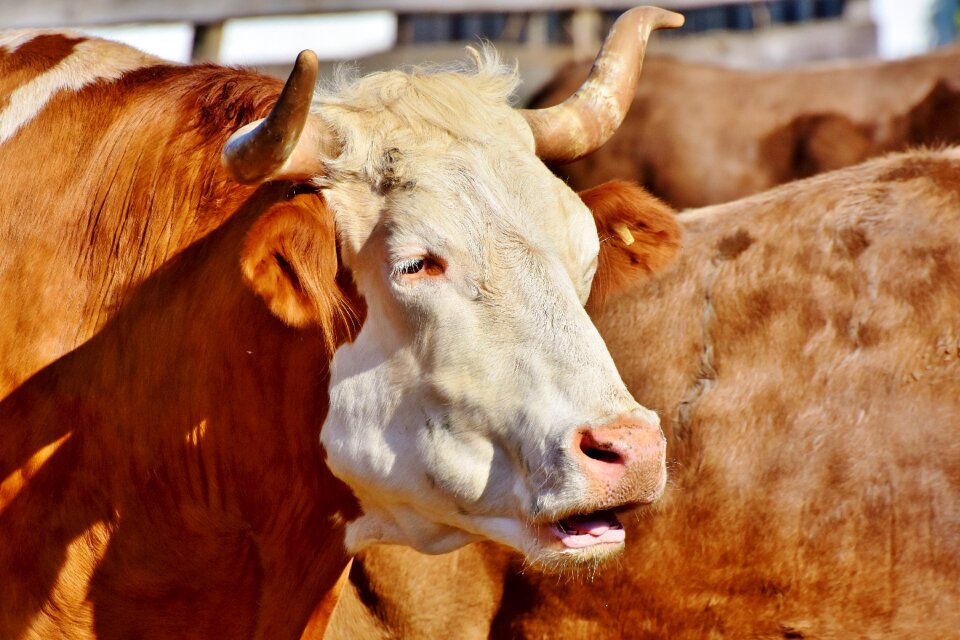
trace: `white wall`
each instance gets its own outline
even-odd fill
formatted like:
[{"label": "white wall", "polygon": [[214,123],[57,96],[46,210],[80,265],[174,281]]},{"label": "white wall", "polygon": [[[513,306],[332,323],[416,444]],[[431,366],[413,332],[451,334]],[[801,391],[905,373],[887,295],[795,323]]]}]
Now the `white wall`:
[{"label": "white wall", "polygon": [[871,14],[878,26],[878,50],[881,57],[888,58],[895,58],[918,54],[930,49],[935,40],[933,25],[933,16],[934,0],[871,0]]},{"label": "white wall", "polygon": [[[364,12],[281,17],[230,19],[224,25],[218,61],[224,64],[258,65],[263,64],[290,64],[301,50],[309,48],[315,51],[321,60],[334,60],[359,58],[391,49],[397,39],[397,17],[392,11],[369,11]],[[129,44],[165,59],[181,62],[190,62],[193,42],[193,27],[186,23],[79,27],[84,32]]]}]

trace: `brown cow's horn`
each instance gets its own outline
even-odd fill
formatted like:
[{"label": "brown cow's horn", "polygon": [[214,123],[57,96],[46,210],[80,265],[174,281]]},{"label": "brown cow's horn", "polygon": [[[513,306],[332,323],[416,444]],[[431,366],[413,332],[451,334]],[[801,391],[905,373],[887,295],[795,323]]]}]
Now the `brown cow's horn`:
[{"label": "brown cow's horn", "polygon": [[325,173],[321,157],[325,153],[335,155],[336,143],[331,133],[318,116],[309,114],[318,73],[318,60],[314,52],[306,50],[300,53],[277,102],[266,118],[246,125],[234,133],[227,142],[221,154],[222,165],[235,180],[244,184],[253,184],[273,179],[305,179]]},{"label": "brown cow's horn", "polygon": [[543,109],[521,111],[533,132],[536,143],[536,153],[541,159],[560,163],[571,162],[593,152],[605,143],[621,124],[634,97],[648,38],[652,31],[662,28],[677,28],[683,25],[684,19],[682,15],[654,7],[637,7],[626,12],[615,22],[601,49],[586,80],[576,93],[559,105]]}]

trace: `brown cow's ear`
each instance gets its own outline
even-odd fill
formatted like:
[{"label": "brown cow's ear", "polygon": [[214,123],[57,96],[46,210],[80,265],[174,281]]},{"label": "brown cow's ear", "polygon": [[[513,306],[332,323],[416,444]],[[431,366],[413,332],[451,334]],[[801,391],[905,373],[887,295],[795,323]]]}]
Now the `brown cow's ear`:
[{"label": "brown cow's ear", "polygon": [[241,255],[241,264],[244,280],[251,289],[263,299],[272,313],[287,324],[295,327],[318,326],[324,330],[328,340],[334,340],[337,321],[341,319],[346,307],[337,280],[338,265],[335,235],[332,216],[324,215],[325,211],[290,204],[276,205],[257,220],[248,232]]},{"label": "brown cow's ear", "polygon": [[681,245],[681,230],[670,207],[635,184],[621,181],[613,181],[579,193],[580,197],[593,213],[601,242],[597,268],[587,305],[589,312],[599,311],[606,299],[627,287],[639,278],[653,273],[671,262]]},{"label": "brown cow's ear", "polygon": [[956,114],[960,108],[960,90],[952,82],[942,79],[936,82],[928,94],[908,111],[902,123],[899,119],[894,124],[906,128],[907,142],[910,146],[923,145],[931,146],[952,144],[960,138],[960,123],[956,117],[944,117],[944,114]]},{"label": "brown cow's ear", "polygon": [[835,113],[818,113],[799,116],[772,131],[759,141],[759,152],[767,171],[771,174],[775,184],[805,177],[859,163],[874,153],[872,127],[860,125],[841,114]]}]

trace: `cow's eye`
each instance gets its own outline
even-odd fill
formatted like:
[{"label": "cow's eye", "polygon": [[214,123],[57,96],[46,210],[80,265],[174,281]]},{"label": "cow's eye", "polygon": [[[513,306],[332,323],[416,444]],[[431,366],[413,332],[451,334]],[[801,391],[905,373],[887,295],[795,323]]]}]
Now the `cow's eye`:
[{"label": "cow's eye", "polygon": [[416,258],[401,259],[395,262],[392,268],[392,274],[394,278],[398,278],[407,279],[440,276],[445,272],[445,262],[442,260],[429,255],[424,255]]},{"label": "cow's eye", "polygon": [[395,265],[394,270],[395,275],[401,276],[406,275],[412,275],[422,272],[426,264],[426,259],[421,257],[407,260],[400,261]]}]

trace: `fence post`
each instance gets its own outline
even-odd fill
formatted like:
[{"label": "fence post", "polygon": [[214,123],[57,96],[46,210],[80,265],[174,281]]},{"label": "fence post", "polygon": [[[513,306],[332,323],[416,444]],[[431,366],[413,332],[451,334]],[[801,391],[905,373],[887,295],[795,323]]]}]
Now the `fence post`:
[{"label": "fence post", "polygon": [[193,62],[219,62],[220,58],[220,52],[223,35],[223,21],[209,24],[198,24],[194,26],[194,37],[191,57]]}]

